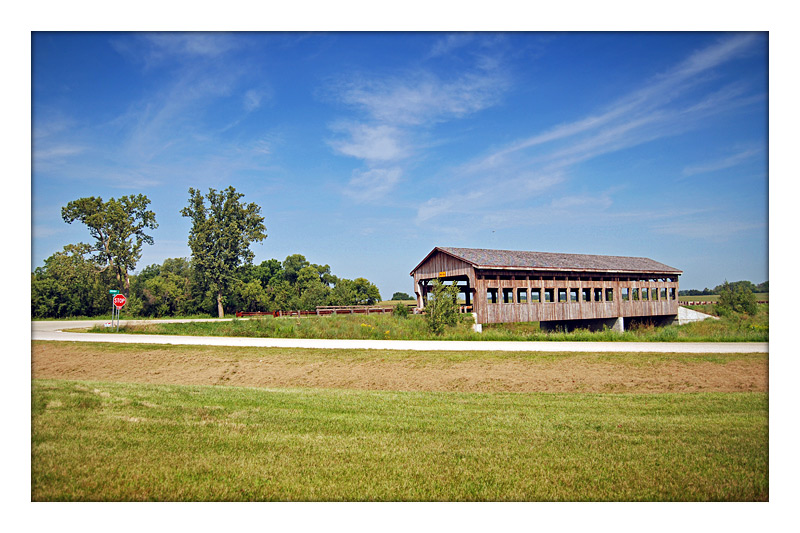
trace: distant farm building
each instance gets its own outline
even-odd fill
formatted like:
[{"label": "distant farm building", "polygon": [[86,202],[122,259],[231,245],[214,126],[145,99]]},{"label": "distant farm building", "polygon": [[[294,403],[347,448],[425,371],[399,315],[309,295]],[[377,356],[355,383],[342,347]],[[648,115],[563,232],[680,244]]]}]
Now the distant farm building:
[{"label": "distant farm building", "polygon": [[647,258],[460,248],[436,247],[412,270],[418,310],[424,310],[433,279],[448,283],[457,282],[465,301],[464,309],[474,313],[479,324],[539,321],[543,329],[582,327],[596,328],[606,326],[619,330],[624,330],[625,320],[646,320],[659,323],[674,321],[678,314],[678,279],[682,271]]}]

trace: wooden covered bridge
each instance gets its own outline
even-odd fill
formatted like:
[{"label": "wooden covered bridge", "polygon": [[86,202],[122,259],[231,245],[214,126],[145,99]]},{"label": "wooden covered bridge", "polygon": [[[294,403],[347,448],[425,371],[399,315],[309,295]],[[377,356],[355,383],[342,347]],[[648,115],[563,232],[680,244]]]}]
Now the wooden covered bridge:
[{"label": "wooden covered bridge", "polygon": [[672,322],[678,315],[678,279],[682,271],[647,258],[440,247],[436,247],[412,270],[418,310],[424,310],[432,281],[457,282],[464,296],[466,309],[474,313],[478,324],[539,321],[543,329],[582,327],[593,328],[607,326],[619,331],[624,330],[625,319],[645,319],[655,322]]}]

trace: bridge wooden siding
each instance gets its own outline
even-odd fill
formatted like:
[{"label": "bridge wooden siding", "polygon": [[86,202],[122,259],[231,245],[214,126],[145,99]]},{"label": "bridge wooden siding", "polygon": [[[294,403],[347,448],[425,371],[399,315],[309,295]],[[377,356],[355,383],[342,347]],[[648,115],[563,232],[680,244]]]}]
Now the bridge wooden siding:
[{"label": "bridge wooden siding", "polygon": [[[520,276],[521,279],[500,280],[496,275],[493,280],[485,276],[479,276],[476,289],[476,303],[479,323],[493,323],[601,319],[671,315],[677,315],[679,303],[677,297],[669,299],[671,288],[677,293],[677,282],[651,282],[627,280],[622,281],[602,280],[583,280],[575,273],[563,273],[564,280],[541,277],[532,280],[529,276]],[[641,299],[641,289],[648,288],[648,297],[655,291],[660,299],[662,287],[667,289],[667,298],[655,300],[629,300],[634,288],[638,290]],[[486,295],[491,287],[498,289],[498,303],[491,303],[477,295]],[[589,289],[592,300],[596,297],[595,289],[601,289],[601,301],[582,301],[583,289]],[[504,303],[502,297],[502,289],[513,289],[513,303]],[[518,289],[525,289],[527,293],[527,303],[517,303]],[[546,288],[552,290],[555,302],[544,302],[544,296]],[[566,291],[567,302],[557,302],[559,288]],[[539,289],[540,299],[539,304],[532,301],[531,290]],[[577,289],[578,302],[570,301],[570,289]],[[628,300],[622,300],[622,288],[628,288]],[[610,288],[613,292],[611,301],[607,301],[607,292]]]},{"label": "bridge wooden siding", "polygon": [[[646,258],[635,258],[474,249],[444,248],[437,247],[411,272],[414,282],[418,309],[423,310],[431,284],[435,278],[445,282],[459,282],[467,304],[472,305],[479,323],[538,322],[557,322],[575,320],[613,319],[620,317],[659,317],[677,315],[679,306],[678,293],[678,277],[681,271]],[[559,289],[566,292],[567,302],[559,302]],[[552,291],[553,301],[545,302],[545,290]],[[496,293],[496,304],[489,301],[490,290]],[[520,302],[518,298],[520,289],[526,294],[525,302]],[[533,290],[539,290],[539,302],[533,301]],[[648,299],[642,299],[643,289],[647,289]],[[511,298],[507,303],[504,296],[509,290]],[[570,301],[575,293],[570,291],[577,291],[577,301]],[[627,290],[628,298],[623,300],[623,289]],[[589,293],[589,301],[584,299],[586,288]],[[639,299],[633,300],[634,288]]]}]

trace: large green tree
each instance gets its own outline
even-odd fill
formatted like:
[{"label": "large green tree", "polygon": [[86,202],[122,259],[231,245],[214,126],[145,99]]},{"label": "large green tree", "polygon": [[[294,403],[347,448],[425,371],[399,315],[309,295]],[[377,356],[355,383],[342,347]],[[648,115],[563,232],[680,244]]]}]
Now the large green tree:
[{"label": "large green tree", "polygon": [[192,253],[192,264],[201,283],[215,293],[218,315],[221,319],[224,315],[224,295],[237,280],[237,275],[241,266],[251,264],[254,254],[250,249],[251,243],[261,241],[267,237],[264,219],[260,214],[262,208],[254,203],[246,204],[240,200],[244,195],[238,192],[230,185],[227,189],[218,192],[211,187],[206,197],[198,190],[189,188],[189,205],[181,210],[182,215],[193,220],[188,243]]},{"label": "large green tree", "polygon": [[99,197],[87,197],[72,201],[62,208],[62,219],[70,224],[76,220],[86,225],[95,241],[90,250],[94,255],[93,260],[103,270],[110,268],[115,274],[120,290],[128,296],[130,289],[130,280],[129,273],[134,270],[138,261],[141,257],[143,243],[153,245],[153,238],[144,231],[158,228],[154,212],[148,209],[150,201],[146,196],[139,194],[109,199],[106,203]]},{"label": "large green tree", "polygon": [[284,272],[280,261],[276,259],[271,259],[263,261],[258,265],[248,266],[244,268],[245,274],[242,279],[247,282],[254,280],[258,280],[264,287],[274,284],[284,279]]},{"label": "large green tree", "polygon": [[143,269],[138,275],[134,276],[132,286],[132,295],[140,299],[142,306],[142,314],[153,316],[163,316],[186,315],[193,313],[194,299],[193,291],[194,287],[194,273],[190,263],[186,258],[168,258],[160,265],[154,264]]},{"label": "large green tree", "polygon": [[745,280],[732,282],[728,282],[727,279],[723,284],[716,286],[711,293],[721,295],[724,290],[728,290],[737,291],[742,290],[755,293],[757,288],[752,282]]},{"label": "large green tree", "polygon": [[87,244],[69,245],[65,246],[63,251],[57,252],[44,261],[44,266],[36,268],[31,279],[31,313],[35,318],[81,316],[93,316],[111,311],[111,302],[107,290],[107,284],[114,281],[109,272],[100,270],[91,260],[83,257],[91,252],[91,246]]},{"label": "large green tree", "polygon": [[377,287],[365,278],[360,277],[353,280],[353,286],[356,296],[356,305],[373,305],[382,299]]},{"label": "large green tree", "polygon": [[287,256],[283,263],[283,275],[286,280],[293,285],[296,284],[299,273],[304,267],[310,266],[310,264],[304,256],[300,254],[294,254]]}]

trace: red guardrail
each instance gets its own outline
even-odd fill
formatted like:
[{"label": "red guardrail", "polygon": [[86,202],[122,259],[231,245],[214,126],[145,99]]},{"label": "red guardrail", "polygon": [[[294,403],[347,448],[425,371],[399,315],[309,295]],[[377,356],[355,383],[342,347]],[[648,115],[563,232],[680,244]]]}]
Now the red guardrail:
[{"label": "red guardrail", "polygon": [[393,313],[394,307],[353,306],[319,306],[315,311],[301,310],[279,311],[269,312],[246,312],[240,311],[235,314],[236,318],[259,316],[272,316],[276,318],[285,317],[327,316],[337,314],[370,314]]},{"label": "red guardrail", "polygon": [[236,318],[255,316],[273,316],[273,312],[244,312],[240,311],[235,314]]}]

